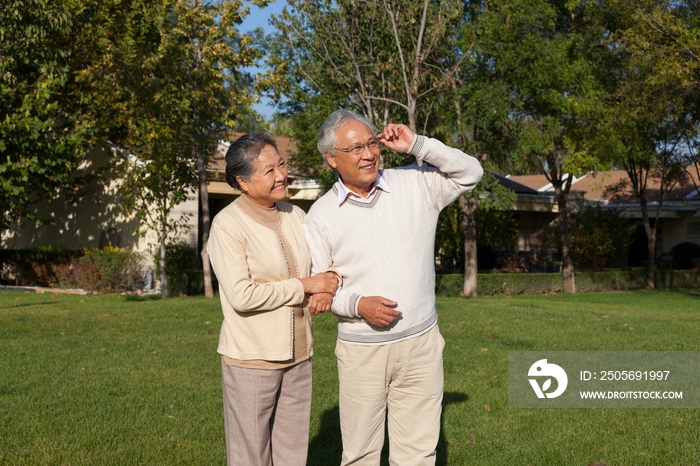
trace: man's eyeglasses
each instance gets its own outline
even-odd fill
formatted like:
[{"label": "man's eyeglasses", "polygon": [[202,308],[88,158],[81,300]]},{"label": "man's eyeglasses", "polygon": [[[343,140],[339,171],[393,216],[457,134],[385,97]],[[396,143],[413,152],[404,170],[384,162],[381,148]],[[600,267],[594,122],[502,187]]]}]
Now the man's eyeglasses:
[{"label": "man's eyeglasses", "polygon": [[364,153],[366,147],[373,151],[378,149],[380,146],[380,141],[377,139],[373,139],[364,144],[355,144],[349,147],[345,148],[336,148],[337,151],[341,151],[355,156]]}]

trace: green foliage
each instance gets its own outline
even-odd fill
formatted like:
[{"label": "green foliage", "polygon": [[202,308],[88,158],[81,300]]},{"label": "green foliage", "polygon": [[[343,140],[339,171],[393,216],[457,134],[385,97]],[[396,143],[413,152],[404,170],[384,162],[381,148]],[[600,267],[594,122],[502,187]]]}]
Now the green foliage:
[{"label": "green foliage", "polygon": [[296,152],[292,154],[291,163],[296,173],[313,176],[329,189],[338,177],[333,173],[316,147],[316,133],[327,116],[337,109],[318,96],[302,96],[300,101],[286,104],[286,111],[283,117],[289,120],[289,135],[295,140]]},{"label": "green foliage", "polygon": [[578,4],[535,0],[490,2],[478,18],[477,49],[485,61],[493,64],[484,71],[499,85],[508,89],[508,100],[499,99],[505,103],[517,137],[518,150],[513,152],[512,166],[521,172],[537,169],[558,181],[566,172],[578,175],[602,167],[598,155],[590,150],[596,138],[598,124],[605,105],[606,94],[602,79],[604,75],[596,65],[606,59],[610,52],[596,45],[605,37],[606,31],[592,16],[583,14]]},{"label": "green foliage", "polygon": [[[114,140],[125,150],[120,165],[125,181],[122,191],[123,210],[140,218],[142,235],[148,230],[158,231],[158,248],[161,261],[165,259],[165,243],[169,237],[178,236],[189,228],[188,217],[171,215],[175,206],[190,198],[197,188],[202,195],[203,237],[206,242],[209,225],[207,195],[207,169],[218,140],[227,140],[231,129],[254,125],[256,118],[250,107],[256,99],[253,93],[251,78],[244,68],[253,65],[262,54],[250,35],[240,34],[237,28],[248,13],[247,4],[237,0],[221,0],[210,2],[197,0],[181,1],[166,0],[145,6],[149,14],[140,17],[141,33],[131,41],[120,41],[118,24],[110,32],[119,57],[115,66],[115,75],[126,102],[120,119],[122,126]],[[164,298],[168,295],[167,279],[161,276],[161,288]],[[267,0],[255,0],[255,5],[264,6]]]},{"label": "green foliage", "polygon": [[[482,251],[498,251],[504,249],[511,249],[518,237],[518,224],[512,212],[506,210],[518,199],[514,192],[503,187],[494,175],[487,171],[481,181],[474,190],[466,194],[465,198],[476,197],[479,201],[475,216],[476,228],[476,235],[473,239]],[[440,270],[462,270],[465,256],[464,248],[465,242],[465,235],[462,216],[458,202],[454,202],[440,212],[436,231],[435,252],[440,258]],[[488,268],[491,264],[477,262],[479,269]]]},{"label": "green foliage", "polygon": [[[202,270],[202,263],[196,248],[185,243],[166,244],[166,255],[165,262],[169,291],[172,296],[192,296],[202,294],[204,288]],[[156,256],[156,276],[161,274],[159,263]]]},{"label": "green foliage", "polygon": [[[456,202],[449,205],[440,213],[436,232],[435,249],[436,256],[440,257],[440,270],[446,271],[451,270],[462,270],[464,262],[464,235],[458,203]],[[476,243],[481,249],[493,252],[512,248],[518,237],[518,224],[512,212],[493,209],[478,209],[476,213]],[[490,261],[482,264],[480,260],[477,265],[480,270],[493,265]]]},{"label": "green foliage", "polygon": [[[584,265],[589,263],[594,257],[603,257],[614,258],[625,252],[633,241],[638,227],[638,222],[633,219],[625,218],[618,210],[604,210],[597,206],[582,209],[571,216],[571,249],[574,260]],[[557,249],[561,250],[561,232],[555,224],[548,232],[547,237],[549,245]]]},{"label": "green foliage", "polygon": [[670,252],[678,267],[682,269],[690,269],[693,265],[693,259],[700,259],[700,245],[690,242],[684,242],[673,247]]},{"label": "green foliage", "polygon": [[[613,97],[605,112],[605,124],[601,125],[602,143],[599,147],[613,156],[616,165],[626,170],[630,180],[629,187],[640,204],[649,246],[648,255],[654,257],[658,222],[653,220],[659,216],[666,196],[678,184],[688,180],[683,165],[693,166],[698,160],[697,142],[700,126],[698,126],[700,53],[700,37],[694,32],[699,29],[700,5],[693,1],[666,2],[613,0],[603,9],[590,6],[589,11],[605,20],[610,32],[605,42],[614,55],[614,59],[608,63],[610,92]],[[649,261],[647,265],[648,287],[654,286],[655,262]],[[653,188],[657,199],[649,200],[649,193]]]},{"label": "green foliage", "polygon": [[90,291],[111,292],[115,293],[135,290],[142,286],[144,274],[142,255],[127,248],[110,247],[102,249],[63,249],[45,248],[21,250],[0,250],[1,282],[24,286],[36,286],[66,288],[78,288]]},{"label": "green foliage", "polygon": [[85,254],[80,260],[82,263],[87,264],[94,268],[98,273],[99,285],[98,291],[117,292],[132,290],[141,286],[143,282],[143,271],[142,258],[140,254],[128,248],[119,248],[110,246],[102,249],[86,249]]},{"label": "green foliage", "polygon": [[143,259],[139,253],[126,248],[107,247],[103,249],[84,249],[81,257],[73,257],[66,263],[56,264],[52,266],[56,279],[55,285],[60,288],[77,288],[92,291],[115,293],[133,291],[142,287],[144,274]]},{"label": "green foliage", "polygon": [[467,53],[456,46],[454,33],[463,19],[461,2],[419,2],[404,0],[393,0],[380,3],[362,3],[360,15],[357,4],[351,0],[310,2],[306,0],[293,0],[273,22],[278,32],[270,41],[269,64],[272,70],[265,85],[272,89],[276,100],[283,95],[294,101],[304,100],[304,96],[316,95],[335,107],[350,107],[364,115],[375,125],[381,128],[389,121],[405,122],[415,131],[426,126],[432,113],[433,104],[440,96],[440,91],[450,89],[455,73]]},{"label": "green foliage", "polygon": [[[495,273],[478,273],[478,294],[482,296],[487,295],[508,295],[554,293],[560,293],[564,291],[563,277],[560,273]],[[628,270],[610,270],[602,272],[576,272],[577,292],[602,292],[640,290],[646,287],[645,271],[641,269],[632,269]],[[685,270],[664,270],[658,272],[656,278],[656,285],[657,289],[677,290],[682,289],[700,289],[700,272]],[[463,274],[437,274],[436,279],[436,295],[441,296],[462,296]]]},{"label": "green foliage", "polygon": [[68,262],[77,257],[81,257],[85,252],[81,249],[69,249],[45,247],[36,249],[0,249],[0,282],[20,286],[49,286],[56,283],[57,279],[54,270],[54,265]]},{"label": "green foliage", "polygon": [[0,6],[0,232],[11,222],[26,216],[50,224],[50,219],[33,216],[29,208],[36,201],[69,191],[76,181],[71,176],[83,158],[86,150],[97,140],[99,128],[96,109],[89,102],[92,89],[90,83],[81,80],[82,69],[95,65],[99,51],[89,46],[94,37],[85,37],[83,32],[92,20],[92,9],[88,2],[77,0],[7,0]]}]

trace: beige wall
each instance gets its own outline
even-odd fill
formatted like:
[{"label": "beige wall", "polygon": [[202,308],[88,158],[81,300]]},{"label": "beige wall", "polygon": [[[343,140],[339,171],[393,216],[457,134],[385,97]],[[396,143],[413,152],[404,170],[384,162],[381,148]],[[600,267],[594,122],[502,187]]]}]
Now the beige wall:
[{"label": "beige wall", "polygon": [[[149,231],[144,238],[137,233],[138,221],[134,216],[125,216],[120,209],[120,183],[115,174],[105,173],[104,184],[93,182],[87,188],[87,194],[74,202],[68,203],[58,196],[54,199],[40,202],[33,206],[32,212],[38,216],[52,218],[56,225],[39,225],[34,221],[25,219],[12,225],[1,234],[0,247],[10,249],[36,248],[40,247],[93,248],[99,247],[104,234],[120,232],[121,240],[119,246],[133,249],[142,253],[149,263],[157,242],[157,232]],[[197,246],[198,201],[196,192],[191,191],[189,200],[177,206],[171,215],[176,218],[187,213],[192,214],[188,221],[190,231],[182,235],[181,239],[191,245]],[[79,170],[79,174],[95,173],[106,165],[112,156],[111,149],[105,145],[89,152]]]},{"label": "beige wall", "polygon": [[696,211],[694,216],[689,215],[679,218],[667,218],[663,219],[662,227],[663,231],[662,238],[662,244],[663,252],[669,252],[675,245],[685,242],[691,242],[700,245],[700,211]]},{"label": "beige wall", "polygon": [[518,220],[520,233],[518,240],[518,251],[524,251],[541,250],[545,248],[543,232],[550,223],[557,218],[558,214],[550,212],[519,212],[515,215]]}]

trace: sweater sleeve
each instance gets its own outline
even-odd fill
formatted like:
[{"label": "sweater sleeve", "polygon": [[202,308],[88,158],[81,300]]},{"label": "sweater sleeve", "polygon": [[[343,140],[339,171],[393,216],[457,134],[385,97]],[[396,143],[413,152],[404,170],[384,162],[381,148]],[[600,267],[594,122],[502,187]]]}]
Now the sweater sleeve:
[{"label": "sweater sleeve", "polygon": [[[447,146],[438,140],[417,135],[409,149],[409,153],[415,156],[423,174],[422,179],[423,186],[429,199],[437,209],[441,210],[464,193],[473,189],[483,176],[483,169],[478,160],[457,149]],[[438,169],[431,169],[421,163],[426,162]]]},{"label": "sweater sleeve", "polygon": [[[304,229],[312,260],[312,275],[326,271],[331,271],[338,273],[332,266],[331,250],[331,246],[323,232],[323,227],[319,225],[307,216],[304,221]],[[351,291],[342,288],[342,276],[341,278],[341,285],[337,290],[331,306],[331,312],[339,316],[346,317],[360,317],[357,313],[357,305],[361,296]]]},{"label": "sweater sleeve", "polygon": [[295,278],[278,281],[268,282],[257,281],[252,278],[247,263],[245,244],[246,240],[235,228],[231,228],[221,222],[214,221],[212,226],[210,237],[207,243],[208,253],[222,292],[233,309],[238,312],[250,312],[275,310],[283,306],[294,306],[301,305],[305,297],[301,281]]}]

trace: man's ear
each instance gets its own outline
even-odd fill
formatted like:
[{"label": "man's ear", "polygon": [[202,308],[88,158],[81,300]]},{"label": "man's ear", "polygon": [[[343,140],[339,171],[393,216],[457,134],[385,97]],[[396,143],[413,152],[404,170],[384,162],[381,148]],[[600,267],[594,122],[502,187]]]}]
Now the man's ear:
[{"label": "man's ear", "polygon": [[326,160],[330,167],[334,169],[338,168],[337,167],[337,164],[336,157],[333,155],[329,153],[326,153]]}]

